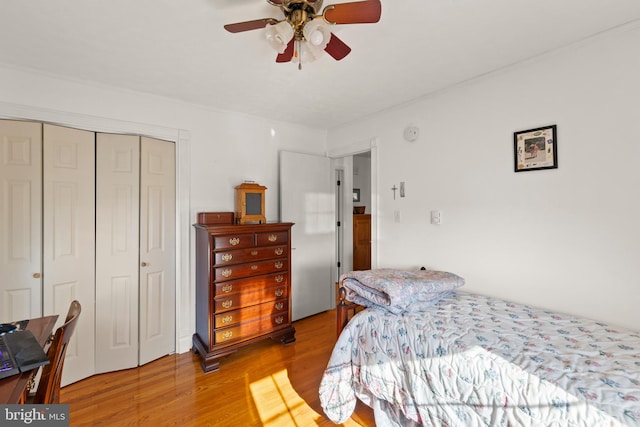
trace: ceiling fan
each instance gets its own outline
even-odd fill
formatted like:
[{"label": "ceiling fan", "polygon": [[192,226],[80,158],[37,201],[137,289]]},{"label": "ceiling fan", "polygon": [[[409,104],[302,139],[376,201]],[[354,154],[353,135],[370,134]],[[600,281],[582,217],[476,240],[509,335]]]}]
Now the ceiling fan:
[{"label": "ceiling fan", "polygon": [[297,62],[300,70],[302,62],[311,62],[324,50],[336,60],[341,60],[350,53],[351,48],[329,30],[329,25],[340,24],[375,23],[379,21],[381,14],[381,0],[367,0],[329,5],[319,13],[323,0],[266,0],[270,4],[280,8],[284,15],[284,19],[266,18],[230,24],[223,26],[228,32],[235,33],[265,28],[266,40],[278,53],[275,62]]}]

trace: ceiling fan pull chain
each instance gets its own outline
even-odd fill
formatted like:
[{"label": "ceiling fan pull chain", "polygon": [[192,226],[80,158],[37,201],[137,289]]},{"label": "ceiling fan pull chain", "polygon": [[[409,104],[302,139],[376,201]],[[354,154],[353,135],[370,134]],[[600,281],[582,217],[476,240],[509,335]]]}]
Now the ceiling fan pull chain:
[{"label": "ceiling fan pull chain", "polygon": [[295,47],[294,58],[298,58],[298,69],[301,70],[302,66],[302,57],[300,49],[301,49],[300,40],[296,39],[294,45],[295,43]]}]

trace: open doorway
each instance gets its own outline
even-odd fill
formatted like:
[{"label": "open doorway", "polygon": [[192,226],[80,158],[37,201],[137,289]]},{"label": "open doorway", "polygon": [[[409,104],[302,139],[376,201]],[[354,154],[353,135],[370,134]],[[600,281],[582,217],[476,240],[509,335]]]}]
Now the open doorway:
[{"label": "open doorway", "polygon": [[368,244],[367,257],[370,261],[369,268],[376,268],[377,262],[377,151],[374,140],[367,142],[367,147],[360,147],[350,152],[328,153],[332,159],[332,168],[335,185],[334,189],[336,198],[336,261],[332,276],[337,282],[342,274],[354,269],[354,217],[361,214],[354,214],[354,207],[364,207],[364,211],[370,220],[367,226],[369,233],[365,239]]},{"label": "open doorway", "polygon": [[353,185],[352,194],[353,198],[352,239],[352,270],[367,270],[371,269],[371,151],[353,155]]}]

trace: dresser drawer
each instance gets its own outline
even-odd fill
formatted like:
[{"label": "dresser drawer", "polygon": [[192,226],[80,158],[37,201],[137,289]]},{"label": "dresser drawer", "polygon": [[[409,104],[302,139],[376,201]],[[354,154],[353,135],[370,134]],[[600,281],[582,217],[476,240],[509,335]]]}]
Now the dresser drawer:
[{"label": "dresser drawer", "polygon": [[265,246],[281,244],[288,244],[288,232],[284,231],[278,232],[264,232],[256,233],[256,242],[257,246]]},{"label": "dresser drawer", "polygon": [[218,328],[232,326],[241,322],[253,321],[273,314],[287,312],[288,308],[288,300],[287,298],[265,303],[236,310],[229,311],[215,316],[214,324],[214,328]]},{"label": "dresser drawer", "polygon": [[286,271],[288,266],[288,262],[287,258],[282,258],[274,260],[253,262],[252,263],[240,264],[214,268],[213,277],[215,282],[230,280],[247,277],[271,273],[273,272]]},{"label": "dresser drawer", "polygon": [[213,236],[214,243],[213,245],[214,249],[225,249],[229,248],[234,249],[245,248],[254,246],[254,233],[249,233],[245,234],[237,233],[239,234],[234,234],[217,236]]},{"label": "dresser drawer", "polygon": [[252,292],[259,290],[288,284],[288,274],[283,272],[243,279],[228,281],[224,281],[219,283],[215,283],[215,288],[214,297],[228,296],[239,293]]},{"label": "dresser drawer", "polygon": [[282,313],[278,313],[271,316],[253,321],[242,323],[231,327],[218,330],[215,331],[214,336],[215,344],[218,344],[240,339],[244,339],[259,335],[263,333],[267,332],[280,326],[287,325],[289,321],[287,312]]},{"label": "dresser drawer", "polygon": [[280,246],[258,247],[245,249],[231,250],[227,250],[219,252],[215,252],[212,258],[215,266],[227,265],[264,260],[288,256],[288,249],[287,245],[278,245]]},{"label": "dresser drawer", "polygon": [[288,297],[288,285],[283,285],[281,286],[258,290],[254,292],[245,292],[238,294],[216,298],[214,299],[215,313],[217,314],[221,312],[237,309],[283,298]]}]

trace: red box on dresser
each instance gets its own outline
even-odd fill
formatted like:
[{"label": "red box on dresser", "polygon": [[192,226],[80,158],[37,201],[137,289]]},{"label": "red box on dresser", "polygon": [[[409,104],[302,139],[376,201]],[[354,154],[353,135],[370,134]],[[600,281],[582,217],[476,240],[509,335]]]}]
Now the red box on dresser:
[{"label": "red box on dresser", "polygon": [[291,253],[291,228],[294,223],[277,223],[236,225],[228,224],[195,224],[196,234],[196,332],[193,337],[193,351],[200,356],[203,370],[209,372],[219,370],[219,359],[235,352],[238,348],[266,338],[271,338],[286,344],[295,341],[295,331],[291,321],[291,277],[290,273]]}]

